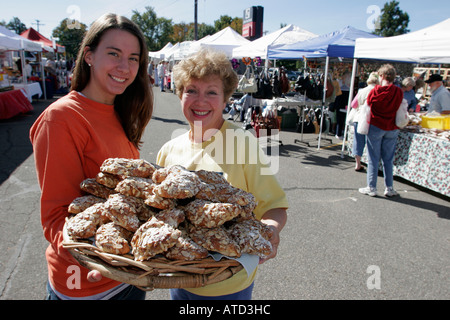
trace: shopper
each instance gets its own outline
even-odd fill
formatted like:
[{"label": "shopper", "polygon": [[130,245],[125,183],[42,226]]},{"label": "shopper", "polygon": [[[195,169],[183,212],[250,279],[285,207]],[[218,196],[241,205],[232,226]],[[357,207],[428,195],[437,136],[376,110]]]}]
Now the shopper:
[{"label": "shopper", "polygon": [[412,113],[415,112],[418,102],[415,96],[415,94],[416,94],[414,89],[416,85],[416,81],[411,77],[406,77],[408,78],[403,79],[401,86],[402,92],[403,90],[404,98],[408,104],[408,112]]},{"label": "shopper", "polygon": [[[202,169],[210,171],[221,172],[231,185],[252,193],[256,198],[258,204],[254,211],[256,218],[269,225],[275,231],[271,241],[273,249],[268,259],[276,257],[279,239],[279,234],[285,225],[287,217],[286,212],[288,205],[285,194],[273,174],[269,172],[263,152],[258,146],[257,139],[249,133],[230,122],[224,121],[223,114],[226,104],[238,83],[238,78],[225,54],[204,49],[196,54],[180,62],[174,69],[174,76],[183,113],[190,125],[190,131],[166,143],[159,152],[157,158],[157,164],[165,167],[173,165],[181,165],[190,170],[198,170]],[[256,274],[256,270],[248,276],[246,271],[242,270],[231,278],[221,282],[200,288],[188,289],[171,289],[172,299],[250,299]],[[257,154],[252,153],[252,162],[235,160],[242,155],[249,155],[249,150],[258,150]]]},{"label": "shopper", "polygon": [[[378,75],[376,72],[372,72],[367,80],[367,86],[364,88],[359,90],[356,96],[352,105],[356,110],[353,119],[358,119],[359,115],[360,109],[366,102],[369,94],[375,86],[379,84]],[[353,141],[352,152],[355,157],[355,171],[364,171],[364,168],[361,163],[361,158],[363,154],[366,144],[366,135],[359,134],[357,131],[358,126],[358,122],[354,120],[353,124],[354,128],[354,137]]]},{"label": "shopper", "polygon": [[396,113],[400,106],[403,99],[403,93],[401,89],[393,84],[396,76],[395,68],[391,65],[387,64],[382,66],[378,72],[380,84],[376,86],[368,95],[367,102],[371,109],[370,126],[367,138],[368,164],[367,177],[367,187],[359,189],[359,192],[371,196],[377,196],[377,180],[379,164],[379,160],[382,159],[385,187],[385,196],[390,197],[398,195],[393,186],[393,162],[397,138],[399,130],[395,123]]},{"label": "shopper", "polygon": [[46,251],[49,276],[48,289],[48,299],[145,299],[145,292],[127,284],[123,284],[101,276],[98,271],[92,271],[80,266],[67,250],[62,247],[62,231],[65,221],[69,204],[76,198],[81,196],[80,183],[85,179],[95,177],[105,159],[118,157],[139,159],[139,149],[143,132],[151,117],[153,106],[152,92],[149,88],[149,80],[147,72],[148,55],[144,38],[139,28],[127,18],[111,14],[105,14],[91,25],[81,44],[74,71],[71,92],[48,107],[35,122],[30,131],[30,138],[33,146],[37,175],[41,190],[41,218],[44,234],[50,244]]}]

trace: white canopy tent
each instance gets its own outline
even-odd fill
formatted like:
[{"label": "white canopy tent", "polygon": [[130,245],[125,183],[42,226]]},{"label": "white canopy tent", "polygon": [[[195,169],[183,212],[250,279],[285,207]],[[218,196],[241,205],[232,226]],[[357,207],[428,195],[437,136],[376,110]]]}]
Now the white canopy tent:
[{"label": "white canopy tent", "polygon": [[251,42],[233,49],[233,58],[237,58],[250,57],[252,58],[259,57],[264,60],[270,59],[270,55],[268,58],[268,52],[271,46],[283,44],[290,44],[309,39],[316,37],[317,35],[292,24],[287,26]]},{"label": "white canopy tent", "polygon": [[150,58],[159,59],[161,60],[165,58],[165,54],[173,47],[173,44],[170,42],[168,42],[161,50],[153,52],[149,52],[149,56]]},{"label": "white canopy tent", "polygon": [[[19,51],[23,71],[25,69],[25,58],[24,51],[35,52],[43,52],[42,44],[34,42],[25,38],[2,26],[0,26],[0,50],[9,51]],[[27,85],[27,75],[23,72],[23,83]],[[44,73],[43,66],[41,62],[41,70],[42,74]],[[45,81],[43,76],[43,82],[42,84],[45,89]],[[44,96],[46,100],[46,94],[44,89]]]},{"label": "white canopy tent", "polygon": [[188,56],[189,51],[190,47],[193,42],[194,41],[186,41],[177,43],[165,53],[165,60],[168,61],[172,60],[177,61],[181,60]]},{"label": "white canopy tent", "polygon": [[[356,75],[357,61],[359,59],[383,60],[400,62],[421,63],[434,63],[439,64],[450,63],[450,18],[439,23],[417,31],[402,35],[384,38],[364,39],[357,39],[355,45],[351,88],[354,88],[354,80]],[[345,140],[348,129],[346,125],[341,155],[343,157],[345,145]],[[351,105],[353,98],[353,90],[351,90],[348,105]],[[348,108],[347,116],[350,109]]]},{"label": "white canopy tent", "polygon": [[450,18],[439,23],[417,31],[402,35],[384,38],[372,39],[357,39],[355,47],[355,52],[354,57],[357,58],[397,61],[402,62],[427,63],[450,63]]},{"label": "white canopy tent", "polygon": [[23,37],[4,27],[0,25],[0,50],[21,50],[35,52],[41,52],[42,48],[41,44],[34,42]]},{"label": "white canopy tent", "polygon": [[205,37],[195,42],[191,43],[188,55],[193,54],[199,50],[204,47],[208,47],[213,48],[217,50],[222,51],[231,59],[233,53],[233,49],[240,46],[251,43],[249,40],[241,36],[240,34],[230,27],[227,27],[222,30],[210,36]]}]

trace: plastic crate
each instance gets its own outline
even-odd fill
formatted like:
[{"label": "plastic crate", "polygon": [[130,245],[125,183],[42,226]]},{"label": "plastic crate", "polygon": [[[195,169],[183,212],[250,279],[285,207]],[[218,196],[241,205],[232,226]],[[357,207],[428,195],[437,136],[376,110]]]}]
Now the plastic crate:
[{"label": "plastic crate", "polygon": [[432,128],[436,129],[445,130],[450,130],[450,115],[448,116],[423,116],[422,119],[422,124],[421,124],[423,128],[428,128],[432,129]]}]

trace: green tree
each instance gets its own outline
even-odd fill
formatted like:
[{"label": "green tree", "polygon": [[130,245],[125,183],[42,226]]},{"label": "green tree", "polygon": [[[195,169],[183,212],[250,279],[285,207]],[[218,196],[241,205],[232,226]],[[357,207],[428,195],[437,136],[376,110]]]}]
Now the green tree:
[{"label": "green tree", "polygon": [[[214,26],[208,25],[204,23],[198,25],[198,39],[200,39],[208,35],[213,35],[215,32],[216,34],[215,28]],[[194,34],[194,28],[193,28],[189,30],[186,40],[191,41],[193,41],[195,37]]]},{"label": "green tree", "polygon": [[162,18],[158,18],[156,13],[152,7],[145,7],[146,11],[142,14],[135,10],[133,12],[131,19],[134,22],[140,27],[146,39],[147,45],[149,51],[157,51],[163,48],[168,42],[172,41],[173,29],[173,24],[171,19]]},{"label": "green tree", "polygon": [[404,34],[410,32],[407,28],[409,23],[409,15],[405,12],[402,11],[399,7],[399,2],[394,0],[390,2],[385,4],[382,10],[382,13],[378,21],[379,28],[372,33],[385,37],[389,37]]},{"label": "green tree", "polygon": [[20,34],[25,31],[27,30],[27,28],[25,24],[21,22],[21,20],[17,17],[13,17],[7,25],[6,23],[6,28],[7,28],[13,31],[18,34]]},{"label": "green tree", "polygon": [[87,29],[86,25],[78,21],[74,20],[65,19],[61,21],[59,26],[52,31],[52,37],[60,39],[56,42],[59,44],[65,46],[67,58],[76,58],[77,54],[85,33]]}]

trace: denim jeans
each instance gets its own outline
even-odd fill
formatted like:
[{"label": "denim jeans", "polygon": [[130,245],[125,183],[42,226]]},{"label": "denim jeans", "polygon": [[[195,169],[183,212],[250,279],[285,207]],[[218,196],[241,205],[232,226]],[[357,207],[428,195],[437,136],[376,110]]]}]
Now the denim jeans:
[{"label": "denim jeans", "polygon": [[[109,299],[111,300],[145,300],[146,294],[146,292],[141,290],[134,286],[129,286],[114,296]],[[60,299],[53,290],[48,282],[47,283],[47,294],[45,298],[45,300],[60,300]]]},{"label": "denim jeans", "polygon": [[397,139],[399,130],[385,131],[371,124],[369,130],[367,137],[368,164],[367,175],[367,184],[368,186],[376,189],[379,164],[380,158],[382,161],[385,186],[388,187],[393,187],[393,163]]},{"label": "denim jeans", "polygon": [[182,289],[170,289],[171,300],[251,300],[254,284],[253,282],[249,287],[243,290],[236,293],[227,295],[219,296],[201,296],[191,293],[186,290]]},{"label": "denim jeans", "polygon": [[359,134],[357,131],[358,124],[356,121],[354,124],[354,137],[352,150],[352,154],[355,156],[360,156],[360,158],[363,154],[364,149],[366,144],[366,135]]}]

